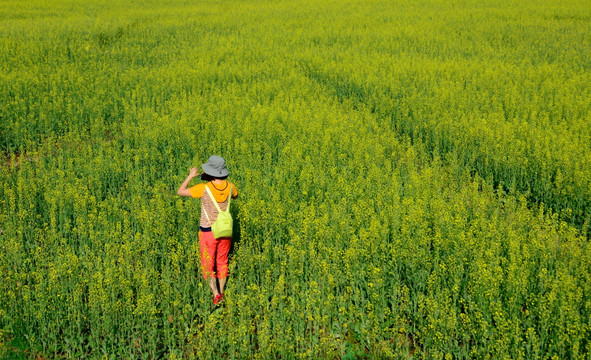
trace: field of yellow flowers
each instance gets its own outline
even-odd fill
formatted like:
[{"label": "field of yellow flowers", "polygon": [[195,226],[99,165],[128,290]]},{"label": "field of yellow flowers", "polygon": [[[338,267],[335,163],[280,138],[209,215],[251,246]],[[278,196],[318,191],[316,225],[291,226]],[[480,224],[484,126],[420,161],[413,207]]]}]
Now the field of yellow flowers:
[{"label": "field of yellow flowers", "polygon": [[[31,0],[0,1],[0,358],[93,359],[344,359],[591,359],[591,249],[589,244],[591,204],[591,9],[589,0],[337,1],[324,0],[168,1]],[[232,179],[242,193],[232,206],[237,227],[224,306],[212,312],[211,295],[199,274],[198,227],[199,201],[177,197],[176,190],[192,166],[200,166],[212,154],[225,156]]]}]

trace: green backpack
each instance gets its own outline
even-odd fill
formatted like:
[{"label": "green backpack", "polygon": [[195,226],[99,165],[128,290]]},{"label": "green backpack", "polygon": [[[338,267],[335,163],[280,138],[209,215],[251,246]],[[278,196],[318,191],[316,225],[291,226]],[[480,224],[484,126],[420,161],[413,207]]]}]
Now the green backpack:
[{"label": "green backpack", "polygon": [[214,237],[215,238],[228,237],[232,236],[233,225],[233,221],[232,217],[230,213],[230,205],[232,194],[232,189],[230,184],[230,193],[228,196],[228,203],[226,211],[222,211],[219,206],[212,193],[208,186],[205,186],[206,190],[208,193],[218,211],[218,216],[213,225],[206,211],[204,211],[207,218],[210,224]]}]

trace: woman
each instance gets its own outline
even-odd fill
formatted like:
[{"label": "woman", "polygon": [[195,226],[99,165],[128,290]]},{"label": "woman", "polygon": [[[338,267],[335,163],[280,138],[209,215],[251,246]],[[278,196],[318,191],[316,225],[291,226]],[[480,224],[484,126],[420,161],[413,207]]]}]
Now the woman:
[{"label": "woman", "polygon": [[[217,202],[221,211],[226,211],[230,195],[235,199],[238,195],[235,185],[226,180],[229,175],[225,165],[225,160],[219,156],[211,156],[202,167],[204,174],[199,174],[197,168],[191,168],[188,176],[178,189],[177,194],[181,196],[201,198],[201,212],[199,238],[202,270],[204,279],[208,280],[210,288],[213,293],[213,304],[218,305],[223,299],[225,286],[228,273],[228,255],[231,245],[231,237],[214,238],[211,228],[219,213],[213,201]],[[191,179],[200,175],[207,183],[198,184],[189,188],[188,185]],[[207,192],[206,186],[211,191]],[[214,198],[210,197],[210,192]]]}]

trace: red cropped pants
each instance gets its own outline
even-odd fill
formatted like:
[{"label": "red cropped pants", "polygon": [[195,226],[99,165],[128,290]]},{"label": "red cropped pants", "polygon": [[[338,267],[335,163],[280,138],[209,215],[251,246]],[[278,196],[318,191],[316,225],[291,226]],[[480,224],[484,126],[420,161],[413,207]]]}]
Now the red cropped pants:
[{"label": "red cropped pants", "polygon": [[224,278],[228,277],[228,256],[231,245],[231,237],[226,237],[215,239],[212,231],[199,231],[199,237],[201,261],[201,266],[204,279],[207,279],[211,277]]}]

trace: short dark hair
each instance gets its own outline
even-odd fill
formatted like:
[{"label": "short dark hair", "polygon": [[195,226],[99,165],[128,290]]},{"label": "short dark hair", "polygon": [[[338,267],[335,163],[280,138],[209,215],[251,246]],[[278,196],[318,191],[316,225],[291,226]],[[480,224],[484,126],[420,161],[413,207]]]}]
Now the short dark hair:
[{"label": "short dark hair", "polygon": [[217,179],[223,180],[227,178],[228,177],[227,175],[223,177],[215,177],[205,173],[202,173],[201,176],[201,180],[206,181],[211,181]]}]

